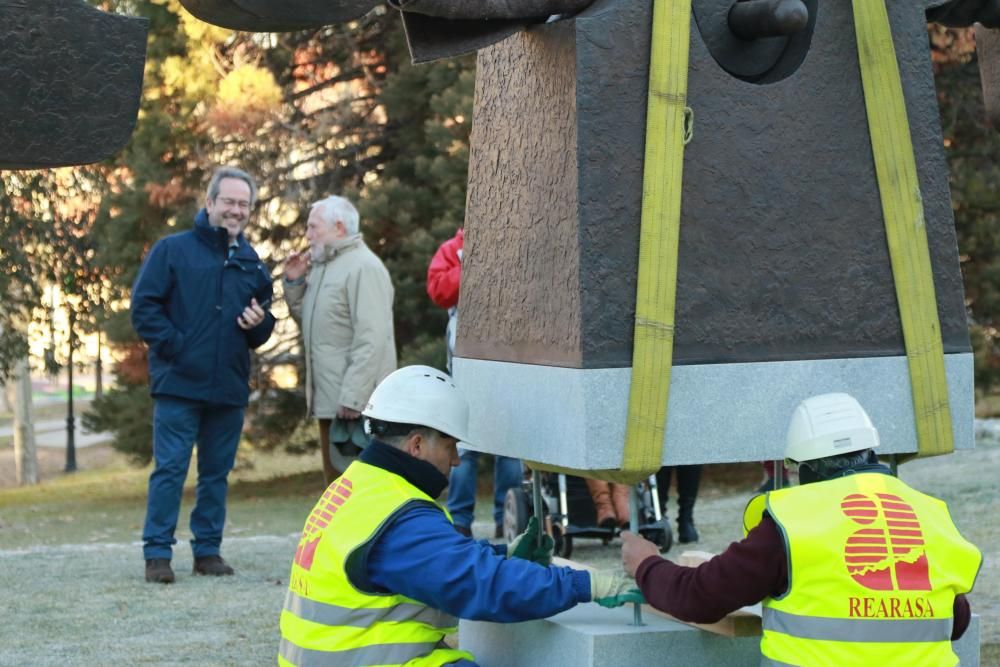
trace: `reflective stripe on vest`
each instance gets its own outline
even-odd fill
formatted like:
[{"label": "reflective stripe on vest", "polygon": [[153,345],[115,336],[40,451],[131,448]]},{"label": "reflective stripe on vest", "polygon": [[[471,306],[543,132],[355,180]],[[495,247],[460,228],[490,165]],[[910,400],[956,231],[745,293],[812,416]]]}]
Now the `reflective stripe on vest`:
[{"label": "reflective stripe on vest", "polygon": [[805,639],[811,639],[850,642],[927,642],[950,641],[953,623],[953,618],[922,620],[882,620],[825,618],[799,615],[765,607],[762,615],[763,629],[782,633]]},{"label": "reflective stripe on vest", "polygon": [[455,626],[455,617],[425,605],[401,603],[387,610],[382,608],[358,609],[319,602],[300,596],[289,590],[286,594],[284,609],[301,619],[329,626],[345,626],[366,628],[379,621],[398,622],[415,621],[436,628],[449,629]]},{"label": "reflective stripe on vest", "polygon": [[311,650],[297,646],[282,638],[279,649],[280,656],[297,667],[329,667],[335,665],[339,667],[364,667],[388,665],[402,665],[412,660],[428,654],[434,650],[436,643],[411,644],[382,644],[338,651],[329,651]]}]

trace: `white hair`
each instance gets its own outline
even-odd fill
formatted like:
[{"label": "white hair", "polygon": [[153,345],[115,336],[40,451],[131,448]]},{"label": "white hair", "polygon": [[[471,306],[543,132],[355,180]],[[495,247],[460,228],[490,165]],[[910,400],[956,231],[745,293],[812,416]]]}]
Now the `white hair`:
[{"label": "white hair", "polygon": [[359,233],[359,213],[352,203],[347,198],[331,195],[312,204],[311,209],[316,210],[321,219],[332,227],[339,221],[343,224],[347,233],[352,235]]}]

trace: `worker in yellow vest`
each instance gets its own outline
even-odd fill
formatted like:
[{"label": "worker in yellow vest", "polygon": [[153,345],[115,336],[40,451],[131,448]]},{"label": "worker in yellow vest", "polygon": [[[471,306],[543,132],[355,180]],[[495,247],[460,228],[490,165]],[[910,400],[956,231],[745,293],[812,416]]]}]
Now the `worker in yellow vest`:
[{"label": "worker in yellow vest", "polygon": [[682,567],[660,557],[655,545],[631,533],[623,535],[623,562],[649,603],[684,621],[711,623],[744,606],[763,602],[762,664],[823,666],[862,665],[958,665],[951,643],[967,629],[971,613],[967,599],[982,562],[980,551],[959,534],[944,502],[910,488],[879,463],[873,451],[879,444],[878,433],[861,405],[848,394],[834,393],[808,398],[797,406],[787,431],[786,460],[799,466],[800,485],[759,495],[750,502],[744,514],[745,538],[697,568]]},{"label": "worker in yellow vest", "polygon": [[308,517],[294,557],[288,591],[280,619],[281,637],[278,664],[302,667],[321,665],[436,667],[443,665],[475,666],[473,655],[447,646],[443,638],[456,630],[457,617],[498,622],[514,622],[543,618],[591,600],[611,607],[639,599],[634,580],[620,571],[594,573],[551,565],[552,537],[538,541],[538,521],[533,517],[527,530],[506,546],[476,541],[456,531],[445,508],[436,501],[447,485],[449,469],[459,464],[457,442],[468,443],[469,406],[448,375],[427,366],[409,366],[393,372],[376,387],[363,414],[370,442],[356,461],[328,487]]}]

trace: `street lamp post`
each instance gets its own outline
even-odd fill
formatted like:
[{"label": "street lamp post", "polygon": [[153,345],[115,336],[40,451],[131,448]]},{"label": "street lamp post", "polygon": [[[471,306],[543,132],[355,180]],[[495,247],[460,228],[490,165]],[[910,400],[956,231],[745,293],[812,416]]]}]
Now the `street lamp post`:
[{"label": "street lamp post", "polygon": [[73,370],[74,332],[75,314],[71,307],[68,314],[69,340],[68,365],[68,409],[66,422],[67,426],[67,444],[65,472],[69,473],[77,470],[75,446],[75,424],[73,400],[74,391],[73,386]]}]

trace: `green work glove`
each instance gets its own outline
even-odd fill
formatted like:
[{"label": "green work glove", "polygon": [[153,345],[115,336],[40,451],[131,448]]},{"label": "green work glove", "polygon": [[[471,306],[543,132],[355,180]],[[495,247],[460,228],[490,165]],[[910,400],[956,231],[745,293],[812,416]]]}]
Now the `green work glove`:
[{"label": "green work glove", "polygon": [[546,533],[542,535],[542,544],[538,544],[539,526],[538,518],[533,516],[529,520],[525,531],[518,535],[507,545],[507,558],[519,558],[527,560],[546,566],[551,565],[554,547],[554,539]]},{"label": "green work glove", "polygon": [[619,571],[590,572],[591,582],[591,594],[592,600],[603,607],[612,608],[635,602],[641,603],[645,601],[634,580],[623,572]]}]

